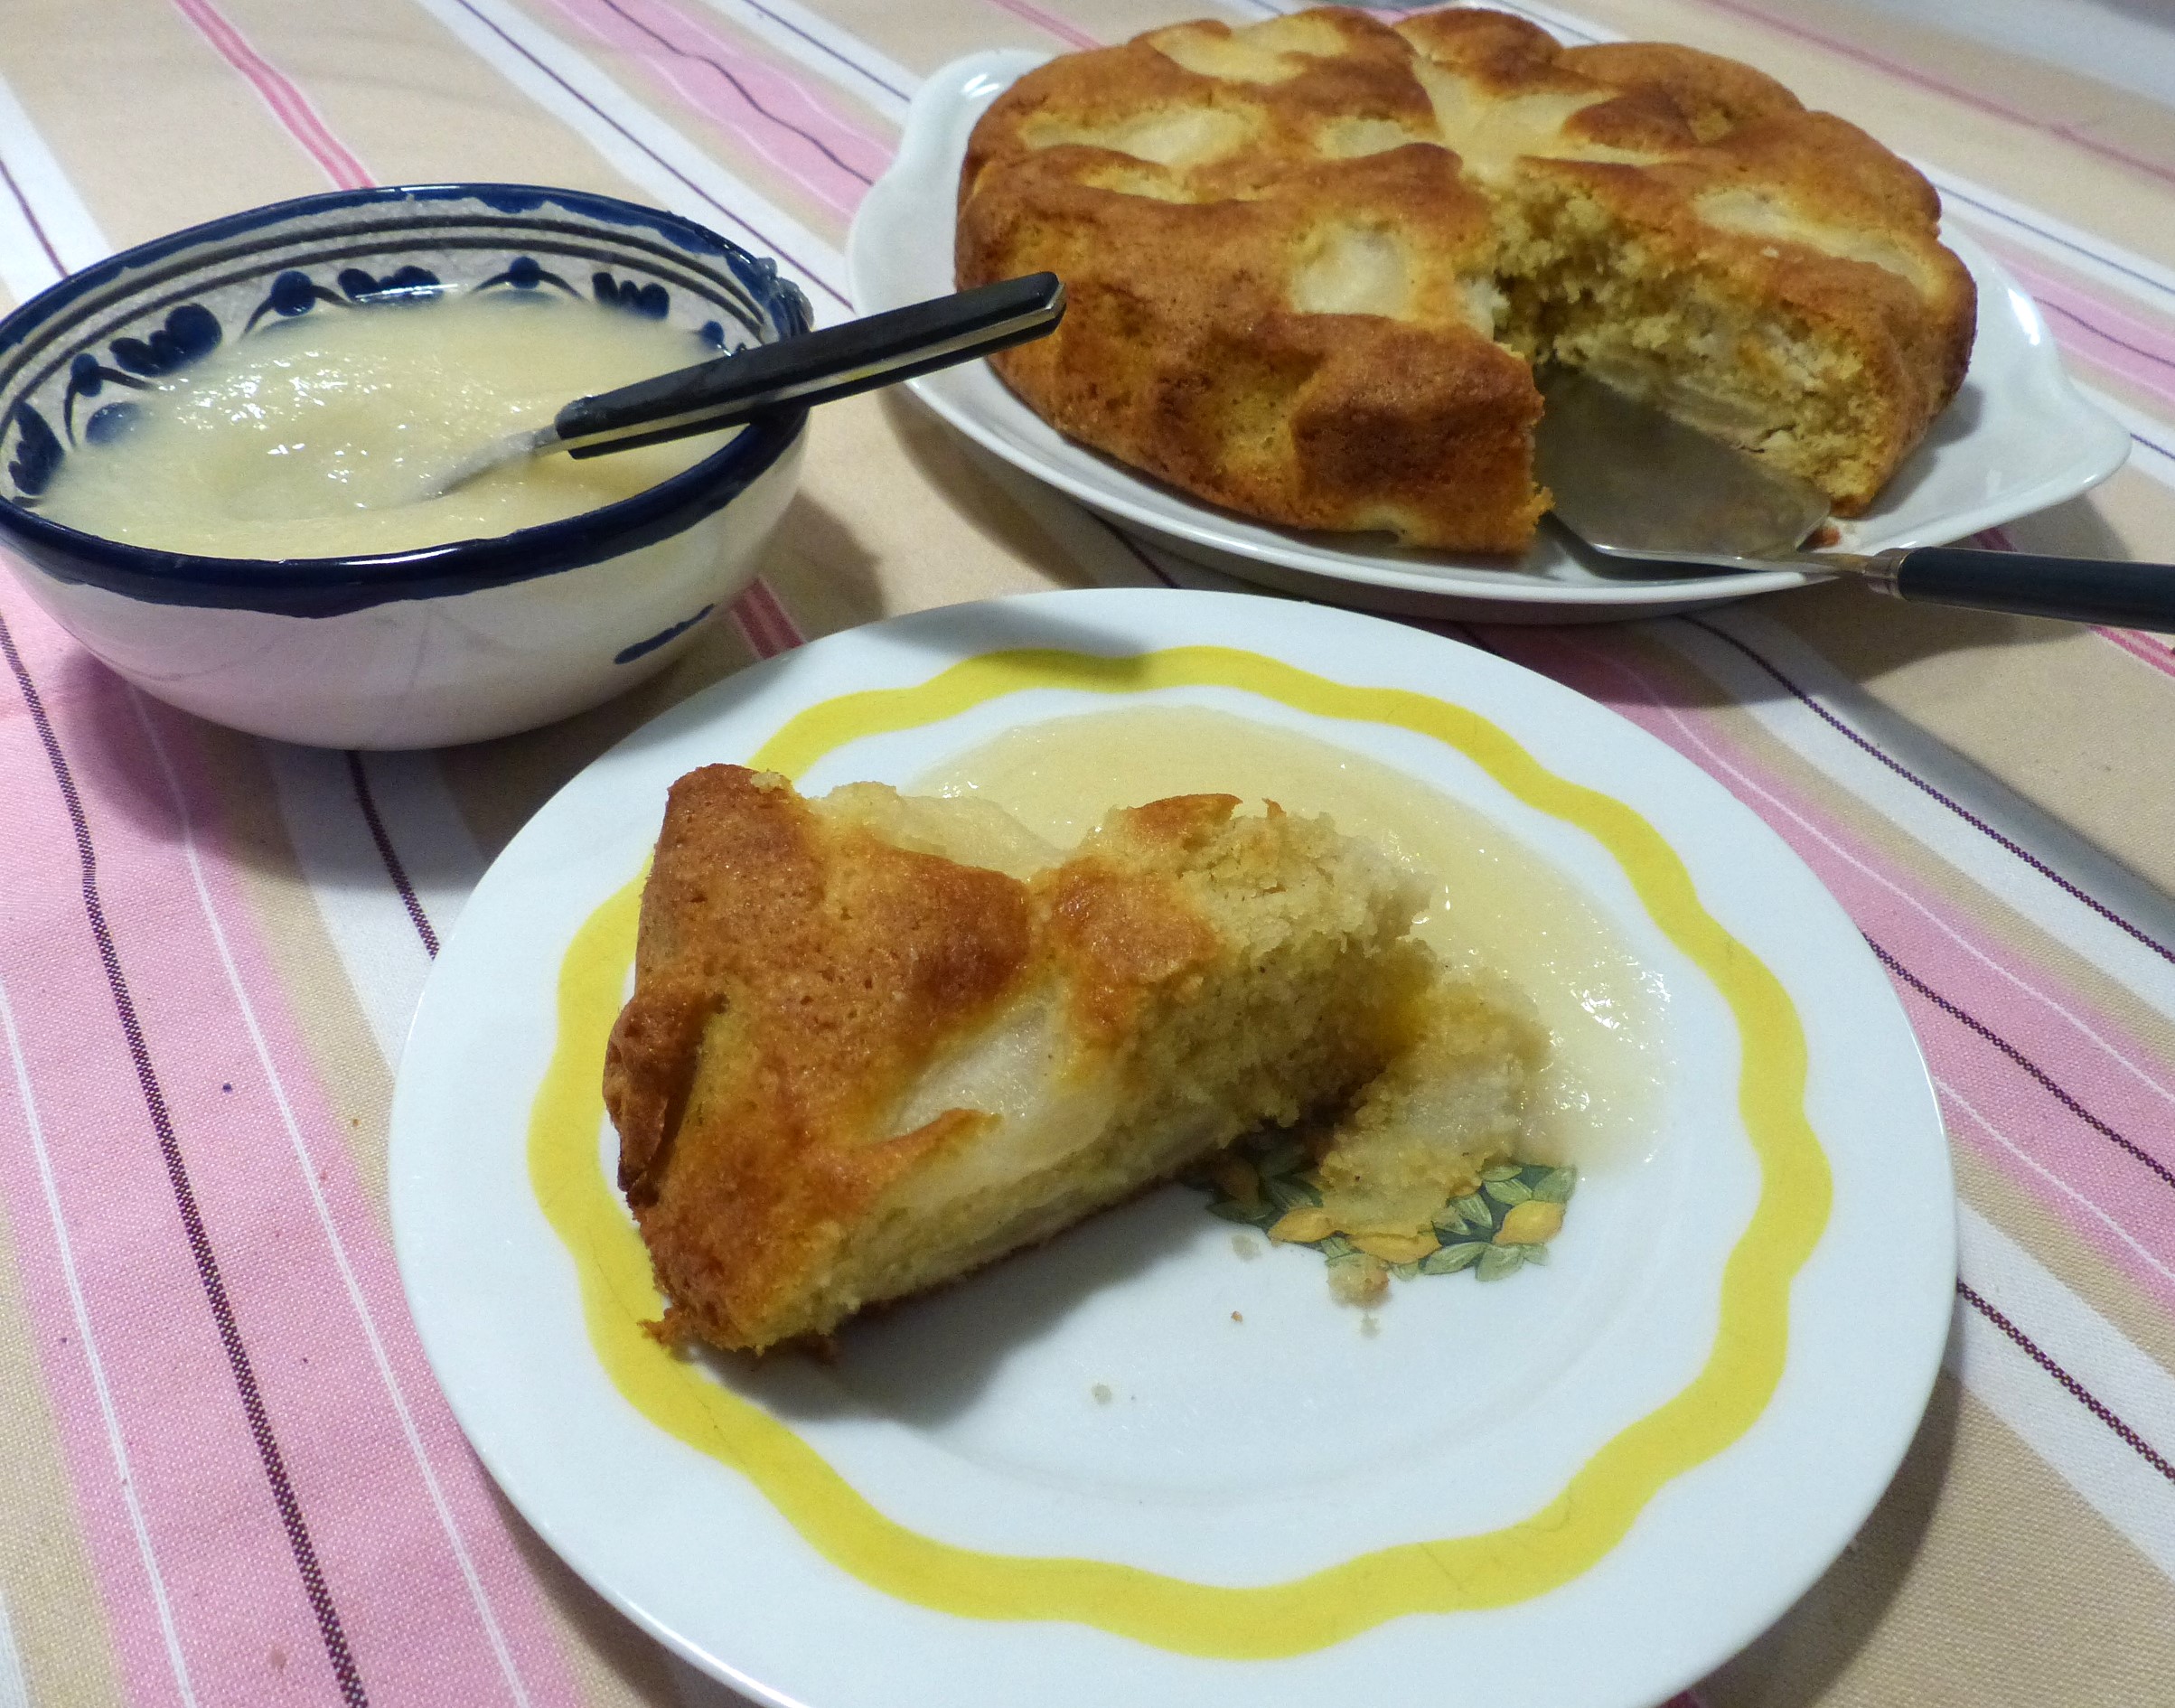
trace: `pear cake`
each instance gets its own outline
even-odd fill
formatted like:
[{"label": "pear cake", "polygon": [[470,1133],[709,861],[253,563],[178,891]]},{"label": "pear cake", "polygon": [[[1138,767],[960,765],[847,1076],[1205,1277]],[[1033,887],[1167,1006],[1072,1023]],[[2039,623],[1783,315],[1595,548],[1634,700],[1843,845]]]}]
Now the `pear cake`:
[{"label": "pear cake", "polygon": [[1389,26],[1355,11],[1325,7],[1235,30],[1217,21],[1182,24],[1039,66],[998,97],[973,129],[961,178],[955,267],[961,287],[1046,268],[1064,278],[1069,313],[1055,334],[990,359],[1012,390],[1063,433],[1203,499],[1280,525],[1388,532],[1411,546],[1490,552],[1522,550],[1551,501],[1532,476],[1537,363],[1577,366],[1816,484],[1844,516],[1862,512],[1963,383],[1975,323],[1972,277],[1939,239],[1939,199],[1921,174],[1844,119],[1813,110],[1751,67],[1680,46],[1640,42],[1565,48],[1532,23],[1489,10],[1432,9]]},{"label": "pear cake", "polygon": [[[1362,1141],[1408,1155],[1416,1126],[1438,1126],[1441,1093],[1385,1071],[1428,1051],[1438,1018],[1474,1037],[1470,1003],[1444,1002],[1439,962],[1410,932],[1425,891],[1372,845],[1275,806],[1243,813],[1233,795],[1182,795],[1111,812],[1074,850],[1053,849],[986,801],[903,797],[881,784],[854,784],[807,800],[777,775],[713,765],[674,784],[642,900],[633,990],[607,1045],[605,1099],[620,1137],[620,1180],[669,1304],[661,1334],[742,1350],[827,1333],[858,1309],[955,1279],[1198,1163],[1250,1130],[1361,1111]],[[1522,1058],[1482,1078],[1480,1142],[1502,1146]]]}]

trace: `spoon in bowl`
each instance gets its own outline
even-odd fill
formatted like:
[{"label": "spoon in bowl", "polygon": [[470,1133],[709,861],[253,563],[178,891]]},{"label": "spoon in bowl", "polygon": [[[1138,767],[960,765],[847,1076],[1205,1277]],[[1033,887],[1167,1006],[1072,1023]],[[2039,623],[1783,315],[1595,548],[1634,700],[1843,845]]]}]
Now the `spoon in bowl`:
[{"label": "spoon in bowl", "polygon": [[981,286],[727,355],[567,404],[548,426],[508,435],[422,478],[400,502],[419,502],[445,495],[497,467],[557,450],[580,459],[713,431],[784,408],[811,406],[873,389],[1045,336],[1056,327],[1065,309],[1064,287],[1057,276],[1045,272]]}]

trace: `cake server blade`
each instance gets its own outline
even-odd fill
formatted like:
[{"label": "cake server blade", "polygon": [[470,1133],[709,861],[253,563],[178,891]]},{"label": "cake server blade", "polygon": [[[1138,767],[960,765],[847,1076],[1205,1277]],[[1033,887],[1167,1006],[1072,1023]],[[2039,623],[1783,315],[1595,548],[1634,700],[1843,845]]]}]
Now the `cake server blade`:
[{"label": "cake server blade", "polygon": [[1786,568],[1860,578],[1896,598],[2161,631],[2175,630],[2175,567],[1929,546],[1861,554],[1802,549],[1828,516],[1829,502],[1818,489],[1600,381],[1570,369],[1544,368],[1537,374],[1545,406],[1535,440],[1535,475],[1553,494],[1556,521],[1596,552],[1630,562],[1749,571]]}]

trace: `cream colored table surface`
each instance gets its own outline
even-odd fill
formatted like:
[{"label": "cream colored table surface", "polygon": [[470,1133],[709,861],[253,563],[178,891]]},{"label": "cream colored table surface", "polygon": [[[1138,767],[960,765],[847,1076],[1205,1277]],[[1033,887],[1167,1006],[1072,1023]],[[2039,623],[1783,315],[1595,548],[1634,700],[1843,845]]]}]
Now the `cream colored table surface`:
[{"label": "cream colored table surface", "polygon": [[[80,652],[0,577],[0,1703],[711,1703],[726,1701],[580,1587],[498,1498],[446,1414],[407,1324],[384,1225],[383,1131],[401,1032],[436,946],[490,857],[548,793],[623,732],[703,684],[806,638],[905,610],[1035,587],[1200,580],[968,447],[909,399],[886,396],[820,412],[803,485],[753,593],[660,681],[568,725],[433,756],[328,755],[239,737],[143,701]],[[1835,586],[1637,626],[1467,634],[1612,704],[1686,753],[1774,823],[1832,886],[1889,965],[1938,1078],[1961,1187],[1962,1279],[1949,1364],[1909,1460],[1858,1542],[1780,1626],[1693,1693],[1708,1708],[2175,1703],[2175,656],[2163,638],[1878,602]],[[857,200],[885,165],[916,80],[966,50],[1087,46],[1188,14],[1179,0],[0,0],[0,302],[17,301],[114,249],[256,202],[365,183],[492,178],[579,186],[669,207],[793,259],[825,318],[847,312],[841,248]],[[2132,428],[2130,465],[2094,495],[2009,527],[2008,543],[2099,555],[2175,558],[2175,33],[2144,1],[1586,0],[1532,14],[1567,39],[1658,35],[1748,60],[1906,152],[1937,182],[1951,221],[1997,251],[2040,299],[2071,371]],[[1271,14],[1278,0],[1222,0],[1234,23]]]}]

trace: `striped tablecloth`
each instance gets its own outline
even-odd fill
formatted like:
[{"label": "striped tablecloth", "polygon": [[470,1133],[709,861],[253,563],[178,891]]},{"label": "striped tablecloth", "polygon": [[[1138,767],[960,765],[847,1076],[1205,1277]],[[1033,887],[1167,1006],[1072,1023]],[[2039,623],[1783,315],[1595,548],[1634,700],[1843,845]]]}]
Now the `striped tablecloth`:
[{"label": "striped tablecloth", "polygon": [[[680,1668],[572,1578],[503,1504],[465,1447],[422,1361],[391,1264],[384,1198],[386,1106],[404,1028],[432,956],[487,860],[549,792],[638,720],[750,660],[891,612],[1042,586],[1187,578],[887,397],[822,411],[802,491],[758,586],[661,682],[566,726],[476,748],[398,757],[292,749],[209,727],[127,689],[0,581],[0,1703],[717,1704],[730,1695]],[[1468,637],[1593,694],[1705,766],[1786,838],[1842,899],[1894,977],[1937,1076],[1961,1187],[1962,1272],[1948,1369],[1896,1486],[1847,1554],[1778,1627],[1694,1693],[1705,1705],[2175,1703],[2175,658],[2162,638],[1883,604],[1834,587],[1628,628],[1486,629]],[[839,248],[858,199],[884,167],[917,78],[965,50],[1085,46],[1189,14],[1181,0],[0,0],[0,296],[18,300],[112,249],[243,206],[338,186],[473,177],[581,185],[676,209],[787,261],[827,317],[848,309]],[[1587,0],[1532,14],[1569,39],[1661,35],[1748,60],[1908,153],[1939,185],[1951,221],[1994,249],[2039,297],[2073,372],[2133,434],[2130,466],[2094,496],[2011,526],[2006,540],[2092,554],[2175,557],[2175,28],[2105,1]],[[1235,21],[1269,14],[1280,0],[1223,0]]]}]

